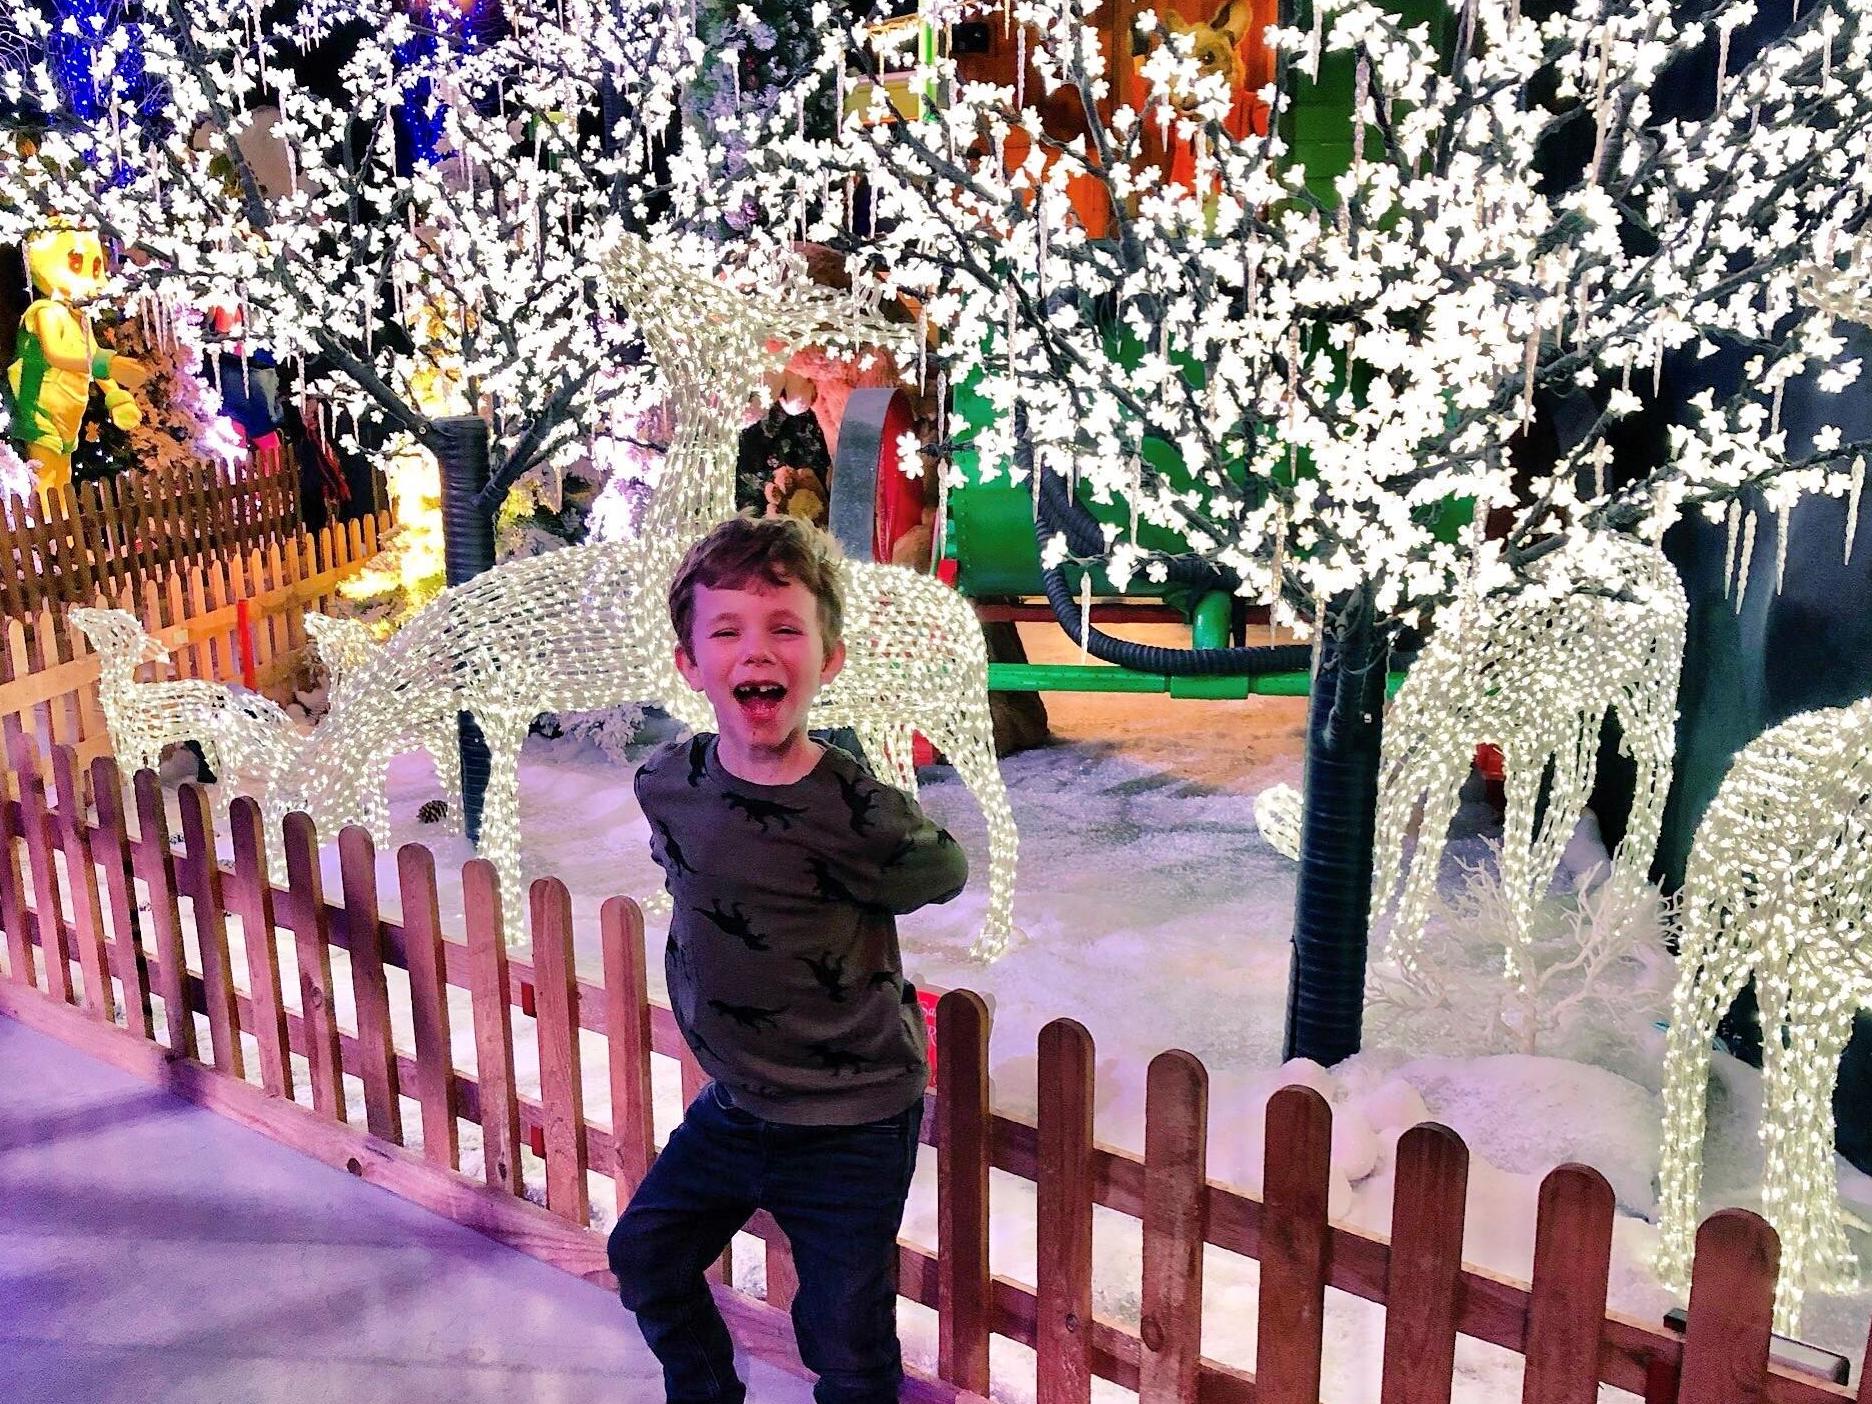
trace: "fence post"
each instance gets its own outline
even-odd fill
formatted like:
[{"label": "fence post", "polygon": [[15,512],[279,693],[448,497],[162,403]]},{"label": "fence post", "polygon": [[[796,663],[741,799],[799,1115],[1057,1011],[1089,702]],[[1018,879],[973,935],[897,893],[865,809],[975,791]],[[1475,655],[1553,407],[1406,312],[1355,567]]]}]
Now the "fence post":
[{"label": "fence post", "polygon": [[149,901],[157,962],[154,984],[164,1003],[167,1046],[179,1056],[192,1059],[198,1055],[193,1012],[187,997],[187,973],[173,863],[161,785],[155,772],[146,768],[137,772],[133,784],[139,819],[139,858]]},{"label": "fence post", "polygon": [[546,1170],[547,1209],[584,1228],[589,1216],[587,1137],[583,1109],[576,978],[572,936],[571,898],[565,884],[556,877],[537,878],[529,893],[536,996],[536,1031],[540,1072]]},{"label": "fence post", "polygon": [[44,963],[47,993],[60,1003],[73,1003],[69,944],[53,850],[51,821],[47,810],[45,786],[28,738],[15,737],[14,762],[20,793],[20,808],[34,895],[34,918]]},{"label": "fence post", "polygon": [[1678,1404],[1758,1404],[1765,1399],[1775,1285],[1779,1264],[1779,1244],[1774,1232],[1758,1214],[1732,1208],[1719,1211],[1703,1222],[1696,1236]]},{"label": "fence post", "polygon": [[274,921],[273,896],[264,843],[263,820],[259,806],[251,797],[241,796],[231,801],[229,816],[235,869],[232,906],[241,922],[251,990],[254,1032],[258,1044],[263,1086],[268,1093],[291,1100],[293,1093],[289,1030],[285,1010]]},{"label": "fence post", "polygon": [[498,876],[490,861],[476,858],[464,865],[462,878],[469,961],[486,1181],[490,1186],[519,1196],[523,1188],[519,1143],[519,1116],[516,1095],[509,1003],[509,975]]},{"label": "fence post", "polygon": [[942,1380],[983,1396],[989,1388],[989,1351],[992,1320],[989,1248],[989,1193],[991,1110],[988,1081],[989,1014],[985,1002],[971,990],[952,990],[942,995],[937,1005],[937,1042],[942,1052],[937,1067],[938,1232],[938,1371]]},{"label": "fence post", "polygon": [[1522,1404],[1593,1404],[1599,1397],[1598,1360],[1606,1308],[1616,1196],[1602,1174],[1580,1164],[1556,1167],[1542,1182],[1539,1199]]},{"label": "fence post", "polygon": [[[24,883],[17,842],[21,836],[14,807],[0,787],[0,919],[6,927],[11,978],[16,982],[31,987],[36,987],[36,962],[33,943],[27,929]],[[15,776],[18,781],[24,786],[23,777]]]},{"label": "fence post", "polygon": [[230,958],[214,830],[206,792],[198,785],[191,782],[180,787],[179,802],[184,838],[185,889],[190,898],[201,961],[206,1010],[209,1021],[214,1067],[236,1078],[244,1078],[239,1016]]},{"label": "fence post", "polygon": [[401,1144],[402,1138],[401,1109],[383,952],[383,940],[376,877],[376,854],[368,831],[354,825],[343,828],[339,835],[340,872],[356,1014],[360,1077],[363,1085],[368,1130],[375,1136]]},{"label": "fence post", "polygon": [[1399,1141],[1386,1295],[1386,1316],[1381,1404],[1449,1404],[1453,1383],[1456,1326],[1460,1304],[1463,1233],[1467,1176],[1467,1148],[1453,1130],[1435,1123],[1424,1123],[1406,1131]]},{"label": "fence post", "polygon": [[1093,1135],[1094,1047],[1090,1033],[1076,1021],[1058,1018],[1043,1027],[1039,1034],[1036,1301],[1037,1404],[1089,1404],[1090,1386],[1092,1188],[1090,1157]]},{"label": "fence post", "polygon": [[72,748],[58,745],[53,752],[54,783],[58,799],[57,822],[60,844],[65,856],[67,881],[71,891],[78,955],[84,983],[83,1008],[106,1023],[114,1022],[115,1004],[111,983],[96,869],[92,861],[86,810]]},{"label": "fence post", "polygon": [[643,918],[639,906],[628,898],[619,896],[608,899],[601,908],[600,921],[604,968],[613,1161],[610,1171],[614,1182],[616,1212],[620,1217],[655,1156],[651,1072],[651,1033],[643,940]]},{"label": "fence post", "polygon": [[337,1122],[347,1121],[340,1046],[334,1001],[328,925],[319,860],[316,828],[310,816],[297,811],[284,816],[283,831],[288,882],[292,903],[289,923],[294,932],[309,1074],[315,1111]]},{"label": "fence post", "polygon": [[1256,1367],[1256,1398],[1266,1404],[1318,1404],[1322,1369],[1323,1313],[1327,1266],[1331,1136],[1331,1107],[1316,1090],[1291,1085],[1274,1093],[1265,1110],[1263,1196],[1259,1233],[1260,1263]]},{"label": "fence post", "polygon": [[1202,1332],[1203,1250],[1207,1217],[1206,1160],[1209,1079],[1200,1060],[1184,1050],[1168,1050],[1154,1057],[1147,1070],[1140,1332],[1140,1404],[1173,1404],[1197,1398]]},{"label": "fence post", "polygon": [[459,1136],[456,1112],[446,969],[432,853],[423,845],[411,843],[399,848],[398,863],[406,958],[410,986],[425,1158],[452,1170],[459,1168]]},{"label": "fence post", "polygon": [[124,814],[120,772],[113,758],[107,755],[94,760],[91,767],[91,785],[99,816],[98,860],[102,866],[114,933],[113,952],[117,977],[122,986],[124,1010],[128,1027],[146,1041],[154,1037],[147,962],[141,939],[141,924],[131,882],[134,866]]}]

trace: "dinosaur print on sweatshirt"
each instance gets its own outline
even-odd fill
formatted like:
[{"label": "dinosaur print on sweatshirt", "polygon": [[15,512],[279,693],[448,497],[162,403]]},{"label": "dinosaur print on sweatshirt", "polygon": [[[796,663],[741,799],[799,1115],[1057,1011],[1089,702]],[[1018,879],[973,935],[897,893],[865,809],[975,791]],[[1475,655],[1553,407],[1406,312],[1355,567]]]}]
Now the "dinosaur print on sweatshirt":
[{"label": "dinosaur print on sweatshirt", "polygon": [[659,819],[654,821],[655,826],[662,838],[664,852],[669,862],[669,872],[672,877],[679,873],[693,875],[698,871],[687,860],[680,845],[666,822]]},{"label": "dinosaur print on sweatshirt", "polygon": [[878,804],[878,792],[875,786],[867,784],[862,777],[837,775],[835,779],[838,783],[842,798],[849,811],[851,828],[854,834],[863,835],[875,826],[875,821],[870,818],[870,813]]},{"label": "dinosaur print on sweatshirt", "polygon": [[806,776],[781,786],[740,779],[724,767],[716,738],[705,734],[660,748],[645,759],[634,781],[655,859],[675,896],[666,964],[674,1018],[728,1103],[777,1125],[860,1125],[898,1114],[922,1096],[928,1079],[927,1042],[903,969],[894,916],[954,895],[966,880],[966,858],[909,797],[878,781],[838,746],[826,746]]},{"label": "dinosaur print on sweatshirt", "polygon": [[722,793],[728,807],[743,814],[751,821],[759,825],[761,832],[767,832],[769,822],[776,822],[781,830],[791,830],[794,820],[807,812],[804,807],[787,805],[729,790]]},{"label": "dinosaur print on sweatshirt", "polygon": [[754,1005],[736,1004],[712,998],[707,1001],[709,1008],[743,1028],[751,1030],[771,1029],[777,1027],[778,1017],[786,1012],[786,1006],[772,1009]]},{"label": "dinosaur print on sweatshirt", "polygon": [[846,982],[844,976],[846,961],[844,955],[831,952],[822,952],[816,956],[794,956],[795,960],[807,966],[822,989],[833,1002],[842,1003],[850,987]]},{"label": "dinosaur print on sweatshirt", "polygon": [[770,945],[766,938],[754,930],[750,919],[743,910],[740,903],[734,903],[725,910],[718,898],[709,909],[696,909],[697,914],[707,920],[725,934],[741,940],[749,951],[761,952],[771,950]]}]

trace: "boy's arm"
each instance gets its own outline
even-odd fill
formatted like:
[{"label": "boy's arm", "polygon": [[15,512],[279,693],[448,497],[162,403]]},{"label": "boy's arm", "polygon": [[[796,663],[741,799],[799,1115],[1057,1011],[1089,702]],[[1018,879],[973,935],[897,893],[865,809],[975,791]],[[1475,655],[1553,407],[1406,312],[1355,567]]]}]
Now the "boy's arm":
[{"label": "boy's arm", "polygon": [[935,824],[907,794],[874,781],[862,780],[858,783],[876,789],[877,831],[869,835],[860,863],[856,895],[863,901],[901,915],[928,904],[948,901],[962,892],[969,871],[965,852],[947,831]]}]

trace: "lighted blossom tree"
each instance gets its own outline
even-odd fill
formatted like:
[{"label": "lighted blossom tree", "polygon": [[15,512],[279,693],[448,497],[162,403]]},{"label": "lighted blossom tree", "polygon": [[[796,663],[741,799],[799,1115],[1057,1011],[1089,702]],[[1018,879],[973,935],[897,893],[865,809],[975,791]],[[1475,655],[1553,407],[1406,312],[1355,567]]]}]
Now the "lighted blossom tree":
[{"label": "lighted blossom tree", "polygon": [[[1582,530],[1655,538],[1685,511],[1720,516],[1746,490],[1776,506],[1808,491],[1848,492],[1865,446],[1824,431],[1807,453],[1789,453],[1778,420],[1783,386],[1809,371],[1831,392],[1856,380],[1828,312],[1796,295],[1815,267],[1840,270],[1872,196],[1872,18],[1853,0],[1805,3],[1784,38],[1745,63],[1728,52],[1753,3],[1715,3],[1704,22],[1680,25],[1666,0],[1591,0],[1540,7],[1497,0],[1412,8],[1438,24],[1409,23],[1368,0],[1321,0],[1266,36],[1279,58],[1271,136],[1230,137],[1225,80],[1200,76],[1186,44],[1139,12],[1144,109],[1114,103],[1113,61],[1080,0],[1011,0],[1035,77],[1010,87],[958,81],[951,60],[924,60],[910,86],[941,98],[917,120],[885,121],[883,91],[829,143],[814,142],[784,110],[767,119],[755,179],[767,205],[918,297],[941,336],[928,373],[975,386],[995,409],[993,423],[949,448],[1034,487],[1055,613],[1101,657],[1126,653],[1081,621],[1070,569],[1095,557],[1115,582],[1192,570],[1141,546],[1138,527],[1171,527],[1232,586],[1317,643],[1287,1048],[1331,1063],[1358,1047],[1385,662],[1403,625],[1433,625],[1461,594],[1515,591],[1535,564]],[[1666,352],[1729,344],[1751,354],[1741,389],[1694,400],[1662,464],[1615,472],[1610,437],[1653,387]],[[1293,123],[1318,119],[1308,91],[1333,64],[1349,81],[1350,168],[1313,183],[1293,159]],[[1662,121],[1650,94],[1673,61],[1717,50],[1711,116]],[[917,60],[875,53],[850,25],[823,58],[818,82],[837,87]],[[1545,466],[1518,452],[1540,408],[1578,394],[1592,407]],[[1266,656],[1153,656],[1154,671],[1265,668]],[[1099,528],[1062,495],[1070,485],[1090,501],[1129,500],[1132,525]],[[935,18],[1003,21],[1000,3],[925,7]],[[1185,142],[1194,178],[1172,183],[1155,152]],[[1459,526],[1470,508],[1512,518],[1498,540]],[[1144,441],[1174,449],[1189,481],[1154,471]],[[1104,232],[1090,236],[1081,217],[1087,187],[1103,191]],[[1595,589],[1550,568],[1544,590]],[[1555,150],[1571,137],[1582,151],[1570,170]]]},{"label": "lighted blossom tree", "polygon": [[[29,0],[0,0],[7,21],[41,53],[37,65],[0,74],[7,103],[46,125],[30,157],[7,151],[0,237],[15,237],[54,210],[94,223],[124,249],[123,283],[167,306],[216,304],[239,310],[248,342],[269,347],[348,439],[367,420],[465,467],[448,505],[452,526],[487,522],[514,481],[582,456],[595,405],[644,380],[630,327],[616,312],[590,258],[607,226],[656,227],[704,184],[700,140],[674,120],[682,85],[697,55],[683,6],[645,1],[508,4],[506,29],[490,34],[390,2],[304,4],[286,21],[263,20],[257,10],[197,0],[166,0],[143,11],[139,53],[115,30],[90,47],[93,88],[108,95],[102,118],[90,123],[61,108],[47,25]],[[420,106],[439,134],[434,160],[399,150],[394,114]],[[268,193],[257,169],[249,128],[268,129],[282,146],[287,189]],[[151,113],[119,100],[133,61],[168,97]],[[337,73],[337,88],[310,88],[294,74]],[[489,537],[464,542],[464,552],[486,558]]]},{"label": "lighted blossom tree", "polygon": [[[20,235],[54,210],[98,226],[124,250],[119,292],[141,296],[160,320],[184,305],[237,309],[245,338],[282,361],[328,440],[393,455],[414,445],[442,461],[449,584],[493,564],[495,511],[516,482],[555,478],[587,453],[600,405],[614,413],[659,394],[636,335],[598,271],[594,254],[619,227],[669,236],[721,227],[711,210],[708,131],[678,119],[682,89],[702,55],[686,5],[665,0],[517,0],[494,32],[384,0],[342,5],[314,0],[285,19],[205,0],[162,0],[143,11],[140,52],[133,55],[120,26],[89,47],[93,88],[108,95],[103,119],[88,123],[61,106],[47,26],[31,0],[0,0],[0,12],[40,56],[34,65],[0,73],[0,99],[36,127],[33,153],[5,152],[0,240]],[[168,94],[153,112],[120,100],[132,63]],[[435,137],[433,158],[412,151],[394,118],[407,107]],[[271,190],[262,179],[263,131],[277,144]],[[472,780],[483,761],[470,732],[464,743]],[[294,74],[337,75],[315,89]]]}]

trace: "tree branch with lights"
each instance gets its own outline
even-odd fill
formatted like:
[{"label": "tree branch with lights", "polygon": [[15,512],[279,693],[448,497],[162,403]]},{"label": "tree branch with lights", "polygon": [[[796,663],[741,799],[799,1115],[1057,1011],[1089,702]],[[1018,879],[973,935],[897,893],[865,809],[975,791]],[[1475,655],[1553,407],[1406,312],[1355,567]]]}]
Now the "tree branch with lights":
[{"label": "tree branch with lights", "polygon": [[[1745,492],[1778,509],[1805,491],[1857,495],[1867,448],[1834,432],[1791,450],[1779,420],[1784,387],[1803,374],[1836,392],[1858,379],[1827,310],[1802,290],[1850,267],[1872,205],[1872,16],[1846,0],[1806,5],[1783,40],[1731,65],[1730,42],[1755,9],[1743,0],[1681,25],[1665,0],[1594,0],[1535,12],[1500,0],[1413,7],[1414,25],[1370,0],[1322,0],[1267,35],[1280,69],[1266,135],[1230,136],[1226,81],[1202,74],[1186,42],[1139,14],[1141,108],[1120,103],[1117,68],[1079,0],[1012,0],[1030,67],[1012,86],[960,81],[951,59],[919,60],[909,86],[932,98],[912,120],[891,116],[866,32],[849,20],[819,71],[823,87],[869,80],[872,102],[827,143],[804,140],[778,112],[755,142],[762,202],[918,299],[941,338],[930,366],[995,406],[992,423],[941,448],[1034,487],[1048,567],[1098,563],[1115,584],[1191,568],[1145,547],[1138,528],[1169,527],[1229,586],[1319,645],[1296,941],[1301,953],[1288,1047],[1328,1061],[1356,1048],[1384,658],[1404,627],[1449,622],[1465,600],[1519,589],[1538,562],[1543,591],[1594,588],[1595,551],[1557,548],[1605,531],[1654,540],[1686,510],[1720,517]],[[1743,346],[1751,358],[1740,390],[1694,399],[1662,465],[1615,464],[1612,436],[1645,402],[1667,353]],[[1331,64],[1350,71],[1349,166],[1329,180],[1310,178],[1293,154],[1309,91]],[[1673,63],[1712,48],[1719,59],[1711,113],[1698,121],[1658,117],[1650,96]],[[1530,462],[1528,430],[1558,400],[1584,396],[1593,410],[1550,465]],[[1062,484],[1094,502],[1127,499],[1133,525],[1094,531]],[[859,235],[844,220],[848,182],[863,182],[876,215]],[[930,19],[1001,21],[1001,5],[926,6]],[[1071,136],[1050,132],[1041,110],[1063,93],[1081,117]],[[1592,153],[1566,167],[1559,138],[1588,123]],[[1102,231],[1087,232],[1085,185],[1103,191]],[[1193,174],[1173,181],[1161,153],[1181,143]],[[1506,538],[1486,538],[1480,524],[1497,509],[1515,521]],[[1166,448],[1180,461],[1173,475],[1146,466]]]}]

